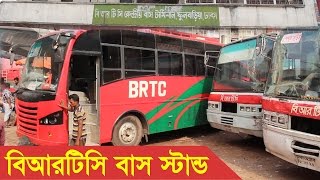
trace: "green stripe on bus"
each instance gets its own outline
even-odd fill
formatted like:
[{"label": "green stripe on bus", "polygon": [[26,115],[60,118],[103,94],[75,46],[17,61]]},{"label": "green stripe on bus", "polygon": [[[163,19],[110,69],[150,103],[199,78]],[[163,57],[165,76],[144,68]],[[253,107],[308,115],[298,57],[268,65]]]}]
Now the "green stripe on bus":
[{"label": "green stripe on bus", "polygon": [[[203,100],[189,107],[187,106],[197,100],[199,101],[199,98],[193,99],[193,98],[183,102],[182,101],[189,98],[193,96],[204,94],[209,94],[211,90],[213,78],[205,78],[192,86],[179,97],[177,101],[173,102],[168,108],[169,109],[178,103],[182,103],[173,109],[167,112],[160,117],[154,121],[149,125],[149,132],[150,134],[167,131],[174,130],[176,121],[179,120],[177,127],[177,129],[185,128],[200,125],[207,123],[206,113],[207,105],[207,100]],[[146,116],[149,121],[153,116],[156,116],[158,112],[162,109],[171,102],[174,98],[170,98],[169,100],[157,107],[150,111]],[[179,115],[186,107],[188,108],[183,114]],[[179,116],[180,115],[180,119],[177,119]]]}]

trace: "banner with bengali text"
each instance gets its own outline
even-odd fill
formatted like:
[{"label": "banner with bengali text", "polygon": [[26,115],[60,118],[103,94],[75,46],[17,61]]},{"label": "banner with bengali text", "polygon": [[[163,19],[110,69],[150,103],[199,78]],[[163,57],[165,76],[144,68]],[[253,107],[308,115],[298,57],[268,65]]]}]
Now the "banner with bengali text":
[{"label": "banner with bengali text", "polygon": [[189,147],[184,147],[180,146],[174,147],[165,146],[143,147],[53,147],[46,147],[41,146],[37,147],[0,147],[0,158],[0,179],[17,179],[21,178],[25,179],[46,178],[71,179],[93,178],[98,179],[164,179],[236,179],[240,179],[234,172],[206,147],[197,146]]},{"label": "banner with bengali text", "polygon": [[194,6],[186,5],[182,6],[176,5],[131,5],[127,4],[117,5],[99,4],[94,5],[93,18],[92,23],[95,25],[110,25],[133,26],[150,26],[165,27],[169,26],[174,27],[218,27],[220,23],[219,22],[219,8],[216,6]]}]

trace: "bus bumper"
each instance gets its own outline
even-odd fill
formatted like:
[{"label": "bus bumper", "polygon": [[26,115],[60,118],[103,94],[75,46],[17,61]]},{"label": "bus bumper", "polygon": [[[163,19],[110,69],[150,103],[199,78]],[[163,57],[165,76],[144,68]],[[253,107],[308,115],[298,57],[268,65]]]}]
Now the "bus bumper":
[{"label": "bus bumper", "polygon": [[258,117],[250,116],[246,117],[242,116],[229,115],[232,113],[226,113],[214,111],[207,109],[207,115],[208,121],[213,128],[235,133],[242,133],[251,135],[259,137],[262,137],[262,116]]},{"label": "bus bumper", "polygon": [[29,139],[31,144],[35,145],[44,146],[66,146],[69,145],[65,142],[49,141],[43,140],[35,137],[29,136],[28,136],[24,133],[19,131],[18,129],[17,132],[16,131],[18,137],[21,137],[25,136]]},{"label": "bus bumper", "polygon": [[319,158],[320,150],[320,136],[310,134],[281,128],[276,127],[269,125],[263,125],[263,134],[264,142],[266,149],[266,151],[280,158],[298,166],[318,171],[320,171],[320,156]]}]

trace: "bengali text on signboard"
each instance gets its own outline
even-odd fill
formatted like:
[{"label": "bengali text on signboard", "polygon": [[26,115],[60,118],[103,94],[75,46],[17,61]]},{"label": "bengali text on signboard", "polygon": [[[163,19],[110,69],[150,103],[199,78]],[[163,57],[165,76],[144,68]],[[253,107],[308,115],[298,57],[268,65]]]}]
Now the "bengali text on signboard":
[{"label": "bengali text on signboard", "polygon": [[134,26],[167,26],[184,27],[188,26],[197,27],[210,27],[219,26],[219,11],[218,7],[214,6],[196,6],[156,5],[95,5],[93,13],[93,25],[111,25]]}]

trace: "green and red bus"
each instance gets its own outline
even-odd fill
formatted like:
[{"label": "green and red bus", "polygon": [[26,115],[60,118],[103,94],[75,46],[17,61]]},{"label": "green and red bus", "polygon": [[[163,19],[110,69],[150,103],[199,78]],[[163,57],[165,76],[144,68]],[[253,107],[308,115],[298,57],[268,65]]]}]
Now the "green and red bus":
[{"label": "green and red bus", "polygon": [[219,51],[222,46],[217,39],[190,34],[158,29],[134,29],[109,28],[96,30],[67,30],[52,33],[36,41],[32,46],[27,58],[22,77],[21,87],[18,92],[16,101],[17,119],[17,133],[20,137],[25,136],[35,145],[68,145],[70,124],[67,112],[62,110],[58,105],[61,101],[66,102],[69,94],[74,93],[80,95],[80,102],[87,112],[86,128],[88,135],[87,141],[96,144],[111,142],[115,145],[138,145],[145,136],[151,134],[207,124],[206,111],[208,98],[212,85],[213,70],[206,68],[203,62],[204,51]]}]

